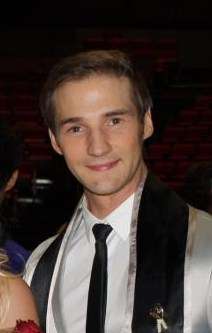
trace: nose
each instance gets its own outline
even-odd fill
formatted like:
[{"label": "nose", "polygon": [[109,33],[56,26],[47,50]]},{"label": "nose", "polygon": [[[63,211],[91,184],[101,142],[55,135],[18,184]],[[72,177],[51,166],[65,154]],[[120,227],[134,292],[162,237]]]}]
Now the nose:
[{"label": "nose", "polygon": [[102,129],[95,129],[97,130],[93,130],[90,132],[88,140],[87,145],[88,154],[92,156],[100,157],[105,155],[109,153],[111,150],[111,145],[107,136]]}]

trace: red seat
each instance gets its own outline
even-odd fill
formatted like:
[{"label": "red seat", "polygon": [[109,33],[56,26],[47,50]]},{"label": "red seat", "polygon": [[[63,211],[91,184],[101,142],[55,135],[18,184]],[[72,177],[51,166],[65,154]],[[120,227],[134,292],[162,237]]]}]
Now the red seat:
[{"label": "red seat", "polygon": [[212,128],[212,119],[208,119],[204,117],[203,116],[200,120],[199,118],[199,122],[198,122],[200,126],[207,126],[209,130],[209,132]]},{"label": "red seat", "polygon": [[46,128],[39,123],[34,121],[18,121],[20,122],[16,122],[16,129],[23,135],[24,139],[24,140],[33,139],[37,138],[44,139],[47,137],[47,132]]},{"label": "red seat", "polygon": [[13,103],[13,108],[15,112],[18,112],[22,110],[35,110],[39,108],[38,103],[38,98],[34,96],[30,95],[23,95],[21,96],[16,97],[18,98],[14,98]]},{"label": "red seat", "polygon": [[198,145],[198,149],[195,157],[197,159],[195,160],[208,161],[212,161],[212,143],[202,143]]},{"label": "red seat", "polygon": [[15,112],[13,112],[13,116],[16,122],[33,122],[37,123],[41,122],[43,123],[41,115],[39,111],[39,110],[32,109],[26,108],[21,109],[15,110]]},{"label": "red seat", "polygon": [[207,105],[212,102],[212,95],[207,95],[203,96],[200,96],[197,100],[197,101],[200,106]]},{"label": "red seat", "polygon": [[171,145],[169,144],[165,144],[161,143],[163,144],[153,144],[147,148],[147,158],[151,160],[160,160],[166,158],[169,154],[171,149]]},{"label": "red seat", "polygon": [[201,126],[201,125],[197,127],[190,127],[185,131],[184,142],[190,142],[199,143],[207,140],[209,129],[208,131],[208,126]]},{"label": "red seat", "polygon": [[20,96],[32,96],[36,94],[37,97],[38,95],[38,83],[32,80],[13,80],[15,81],[11,82],[10,87],[11,94],[14,98],[18,98]]},{"label": "red seat", "polygon": [[202,119],[207,120],[208,120],[212,121],[212,109],[206,108],[200,111],[202,112],[200,114]]},{"label": "red seat", "polygon": [[183,127],[178,127],[170,126],[166,128],[163,134],[163,142],[172,142],[174,143],[183,138],[185,133],[185,128]]},{"label": "red seat", "polygon": [[171,149],[171,154],[170,159],[177,160],[189,159],[193,157],[195,150],[195,145],[191,144],[182,143],[178,143],[174,145],[172,151]]},{"label": "red seat", "polygon": [[28,145],[28,157],[30,161],[41,161],[51,160],[53,151],[49,143],[46,143],[42,142],[44,143],[39,143]]},{"label": "red seat", "polygon": [[24,164],[23,162],[19,169],[20,178],[24,178],[31,179],[33,178],[34,171],[35,173],[35,167],[34,169],[33,163],[32,163],[28,161],[24,161]]},{"label": "red seat", "polygon": [[43,142],[39,143],[38,142],[34,143],[31,142],[31,144],[28,144],[28,148],[29,152],[36,155],[36,154],[39,155],[43,155],[52,153],[52,150],[50,144],[48,143]]},{"label": "red seat", "polygon": [[4,95],[0,95],[0,110],[6,111],[4,110],[9,110],[10,106],[10,101],[9,97]]},{"label": "red seat", "polygon": [[206,140],[208,143],[212,143],[212,131],[210,130],[207,136],[207,140]]},{"label": "red seat", "polygon": [[159,161],[155,161],[152,168],[155,173],[163,179],[165,178],[168,179],[174,175],[175,173],[176,168],[176,164],[172,161],[162,160],[164,161],[157,160]]},{"label": "red seat", "polygon": [[195,125],[198,120],[199,116],[199,112],[195,110],[191,109],[189,109],[181,111],[179,115],[177,116],[177,120],[176,120],[178,124],[186,124],[190,125],[194,124]]},{"label": "red seat", "polygon": [[0,117],[4,118],[8,118],[7,119],[11,116],[10,110],[4,109],[0,109]]},{"label": "red seat", "polygon": [[176,165],[176,172],[177,178],[179,175],[180,179],[182,176],[180,175],[185,175],[187,172],[192,163],[192,161],[191,160],[187,161],[183,160],[184,161],[179,161]]}]

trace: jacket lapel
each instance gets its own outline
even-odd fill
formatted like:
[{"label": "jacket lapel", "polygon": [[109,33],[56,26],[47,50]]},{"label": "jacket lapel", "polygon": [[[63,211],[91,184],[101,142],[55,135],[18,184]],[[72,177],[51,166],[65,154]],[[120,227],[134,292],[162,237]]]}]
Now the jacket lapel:
[{"label": "jacket lapel", "polygon": [[137,234],[137,268],[135,284],[135,292],[132,328],[133,333],[141,332],[150,333],[157,332],[156,326],[157,322],[157,317],[150,314],[151,310],[155,311],[155,306],[159,305],[164,312],[164,319],[169,328],[166,332],[179,333],[183,333],[184,289],[184,268],[189,211],[187,205],[173,192],[169,189],[150,173],[147,177],[143,191],[138,217]]}]

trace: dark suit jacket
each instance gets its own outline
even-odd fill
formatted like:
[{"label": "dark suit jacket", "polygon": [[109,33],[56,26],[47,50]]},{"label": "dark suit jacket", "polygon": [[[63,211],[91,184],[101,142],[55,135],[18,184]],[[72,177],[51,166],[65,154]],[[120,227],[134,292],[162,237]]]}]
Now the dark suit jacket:
[{"label": "dark suit jacket", "polygon": [[[136,269],[133,300],[132,321],[131,325],[133,333],[157,333],[157,319],[149,313],[159,304],[164,313],[164,319],[168,327],[166,332],[177,333],[183,333],[184,326],[185,268],[186,251],[188,244],[188,232],[189,208],[185,202],[153,175],[149,173],[145,182],[138,212],[136,236],[135,242],[136,246],[136,255],[130,259],[136,265]],[[48,245],[40,251],[35,252],[30,261],[28,267],[36,266],[31,285],[35,292],[44,328],[49,288],[51,284],[51,279],[63,235],[61,235],[55,239],[50,246]],[[30,283],[31,278],[25,278]],[[204,333],[210,331],[205,329]],[[212,223],[209,229],[212,230]],[[32,276],[32,272],[28,272]],[[199,333],[203,332],[194,331]]]}]

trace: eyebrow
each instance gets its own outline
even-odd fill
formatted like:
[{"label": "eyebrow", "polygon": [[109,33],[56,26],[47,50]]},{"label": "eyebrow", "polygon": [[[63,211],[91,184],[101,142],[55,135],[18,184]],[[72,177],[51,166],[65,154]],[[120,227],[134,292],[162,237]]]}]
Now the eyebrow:
[{"label": "eyebrow", "polygon": [[[131,111],[127,109],[116,109],[118,110],[109,111],[102,115],[108,118],[112,116],[126,115],[131,113]],[[59,126],[62,127],[66,125],[66,124],[75,123],[82,121],[85,118],[81,117],[68,117],[70,118],[66,118],[60,121]]]},{"label": "eyebrow", "polygon": [[126,113],[126,115],[131,113],[131,110],[127,109],[116,109],[118,110],[114,110],[112,111],[106,112],[105,116],[108,117],[121,115],[125,115]]},{"label": "eyebrow", "polygon": [[70,118],[66,118],[62,120],[59,122],[59,126],[62,127],[66,125],[66,124],[75,123],[80,121],[84,118],[80,117],[68,117]]}]

